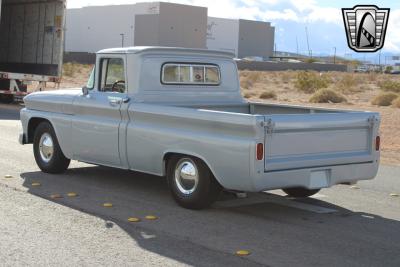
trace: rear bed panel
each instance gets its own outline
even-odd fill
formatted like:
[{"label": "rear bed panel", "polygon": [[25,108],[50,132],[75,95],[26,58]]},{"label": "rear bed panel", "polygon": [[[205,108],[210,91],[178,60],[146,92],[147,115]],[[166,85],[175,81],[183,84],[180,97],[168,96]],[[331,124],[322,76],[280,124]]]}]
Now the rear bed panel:
[{"label": "rear bed panel", "polygon": [[272,171],[302,168],[372,162],[376,159],[376,154],[373,148],[374,141],[379,125],[379,114],[375,113],[361,112],[350,112],[348,113],[306,114],[290,115],[277,115],[265,116],[265,171]]}]

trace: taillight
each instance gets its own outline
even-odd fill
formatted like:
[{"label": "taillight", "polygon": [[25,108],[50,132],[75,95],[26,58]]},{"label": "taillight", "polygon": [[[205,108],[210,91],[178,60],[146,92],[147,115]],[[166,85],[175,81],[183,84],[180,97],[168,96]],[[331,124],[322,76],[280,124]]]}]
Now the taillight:
[{"label": "taillight", "polygon": [[377,136],[375,141],[375,145],[376,151],[379,151],[380,149],[380,136]]},{"label": "taillight", "polygon": [[264,154],[264,147],[263,143],[258,143],[256,146],[256,157],[258,161],[263,160]]}]

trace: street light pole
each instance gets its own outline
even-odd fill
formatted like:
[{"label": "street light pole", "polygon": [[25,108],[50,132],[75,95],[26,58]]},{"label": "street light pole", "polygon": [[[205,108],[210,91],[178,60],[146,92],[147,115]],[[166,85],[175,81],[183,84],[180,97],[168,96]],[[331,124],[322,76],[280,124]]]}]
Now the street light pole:
[{"label": "street light pole", "polygon": [[307,26],[306,25],[305,30],[307,43],[307,47],[309,54],[309,56],[313,57],[312,56],[310,53],[311,50],[310,49],[309,43],[308,30]]},{"label": "street light pole", "polygon": [[381,51],[380,49],[378,56],[379,67],[381,64]]},{"label": "street light pole", "polygon": [[124,38],[125,34],[122,33],[120,34],[121,38],[122,47],[124,47]]},{"label": "street light pole", "polygon": [[334,56],[333,61],[334,59],[334,64],[336,64],[336,47],[334,47]]}]

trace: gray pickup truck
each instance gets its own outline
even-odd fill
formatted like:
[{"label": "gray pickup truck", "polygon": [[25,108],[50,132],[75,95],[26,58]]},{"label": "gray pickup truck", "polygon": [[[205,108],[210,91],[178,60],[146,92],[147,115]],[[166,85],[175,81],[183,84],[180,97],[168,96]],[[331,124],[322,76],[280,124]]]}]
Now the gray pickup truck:
[{"label": "gray pickup truck", "polygon": [[64,90],[37,92],[24,97],[26,107],[20,111],[23,132],[20,136],[20,144],[33,143],[33,150],[36,161],[42,172],[61,173],[67,169],[71,159],[89,163],[137,171],[166,177],[174,199],[183,207],[197,209],[207,207],[215,200],[222,189],[244,192],[257,192],[274,189],[282,189],[289,195],[295,197],[308,197],[325,188],[341,183],[350,183],[375,177],[379,166],[379,130],[380,118],[379,113],[350,111],[248,102],[242,98],[236,65],[231,54],[213,51],[177,48],[145,47],[132,47],[98,51],[95,67],[86,86],[80,90]]}]

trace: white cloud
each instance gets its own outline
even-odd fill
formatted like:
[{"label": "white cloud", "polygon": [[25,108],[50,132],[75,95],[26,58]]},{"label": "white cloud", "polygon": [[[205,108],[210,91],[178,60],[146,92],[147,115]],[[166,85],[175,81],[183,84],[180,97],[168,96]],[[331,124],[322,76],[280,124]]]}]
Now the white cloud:
[{"label": "white cloud", "polygon": [[400,52],[400,31],[398,30],[400,27],[400,9],[394,9],[396,10],[391,10],[391,12],[389,18],[388,27],[387,29],[385,42],[384,46],[385,50],[387,50],[393,52]]},{"label": "white cloud", "polygon": [[300,14],[298,16],[302,18],[304,22],[316,22],[320,21],[330,23],[341,24],[342,22],[341,12],[340,8],[326,7],[320,7],[315,0],[301,0],[303,1],[290,0],[291,4],[295,7]]},{"label": "white cloud", "polygon": [[316,5],[316,2],[313,0],[301,0],[303,1],[295,0],[290,0],[291,3],[298,11],[303,12],[308,10],[312,10]]},{"label": "white cloud", "polygon": [[263,12],[261,17],[265,20],[267,21],[270,20],[285,20],[300,21],[300,19],[297,13],[291,9],[285,9],[282,11],[269,11]]},{"label": "white cloud", "polygon": [[329,23],[339,24],[343,23],[341,11],[339,8],[324,7],[324,8],[314,6],[311,10],[306,16],[305,19],[308,22],[316,22],[321,21]]}]

